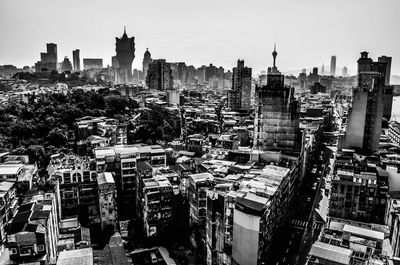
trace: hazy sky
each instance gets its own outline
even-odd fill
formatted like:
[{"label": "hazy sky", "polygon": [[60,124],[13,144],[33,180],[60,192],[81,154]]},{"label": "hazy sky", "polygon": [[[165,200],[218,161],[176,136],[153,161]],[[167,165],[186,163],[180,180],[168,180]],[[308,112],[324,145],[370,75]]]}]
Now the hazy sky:
[{"label": "hazy sky", "polygon": [[164,58],[171,62],[180,61],[197,66],[210,63],[230,69],[234,66],[238,58],[244,58],[246,65],[253,68],[253,74],[272,65],[271,51],[276,40],[278,54],[277,65],[280,70],[285,71],[324,65],[329,70],[330,55],[336,55],[338,67],[346,65],[351,69],[355,69],[360,50],[367,50],[375,61],[379,55],[393,56],[392,73],[400,75],[400,0],[240,0],[140,0],[0,0],[0,64],[13,64],[19,67],[26,65],[31,66],[40,59],[40,52],[45,51],[45,43],[53,42],[58,44],[58,57],[60,62],[66,55],[72,60],[72,49],[81,49],[81,58],[103,58],[104,65],[111,64],[111,58],[115,53],[115,37],[123,35],[123,26],[126,25],[128,36],[135,36],[136,54],[133,66],[141,68],[144,50],[148,47],[154,58]]}]

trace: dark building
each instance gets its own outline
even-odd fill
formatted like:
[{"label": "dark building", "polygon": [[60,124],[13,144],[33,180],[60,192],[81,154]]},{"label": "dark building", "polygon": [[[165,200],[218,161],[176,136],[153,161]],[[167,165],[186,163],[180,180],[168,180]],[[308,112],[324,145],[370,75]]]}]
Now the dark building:
[{"label": "dark building", "polygon": [[255,148],[263,150],[279,150],[285,152],[296,152],[300,151],[301,139],[299,128],[299,120],[300,102],[294,98],[294,87],[284,86],[284,76],[277,69],[275,63],[277,54],[275,49],[273,53],[274,61],[273,67],[268,69],[267,81],[267,85],[256,88],[256,101],[254,125],[254,137],[253,144]]},{"label": "dark building", "polygon": [[149,89],[160,90],[172,90],[173,88],[173,80],[172,71],[169,63],[167,63],[165,59],[159,59],[152,61],[149,65],[149,67],[147,73],[146,82],[147,86]]},{"label": "dark building", "polygon": [[35,64],[36,71],[39,72],[43,70],[57,70],[57,44],[52,43],[48,43],[47,46],[47,50],[45,53],[41,53],[40,56],[41,56],[41,60]]},{"label": "dark building", "polygon": [[345,151],[337,153],[333,175],[331,189],[331,196],[329,210],[329,216],[365,222],[379,223],[383,225],[389,184],[387,171],[380,168],[371,161],[366,160],[362,161],[357,160],[353,151]]},{"label": "dark building", "polygon": [[117,77],[117,83],[129,83],[132,79],[132,63],[135,57],[135,46],[134,37],[129,38],[126,33],[125,27],[124,32],[121,38],[116,38],[116,58],[118,62]]},{"label": "dark building", "polygon": [[335,76],[336,70],[336,56],[332,56],[331,58],[330,69],[330,75]]},{"label": "dark building", "polygon": [[382,56],[378,57],[378,62],[382,63],[386,63],[385,80],[385,84],[386,86],[390,85],[391,67],[392,57],[385,56]]},{"label": "dark building", "polygon": [[252,69],[244,66],[244,60],[238,60],[237,67],[233,68],[232,89],[228,93],[228,107],[235,111],[249,111],[251,107],[251,95]]},{"label": "dark building", "polygon": [[148,68],[149,68],[149,65],[152,61],[151,54],[148,50],[148,48],[146,48],[146,53],[145,51],[142,65],[142,69],[144,78],[144,80],[146,80]]},{"label": "dark building", "polygon": [[345,147],[348,148],[353,148],[363,154],[371,154],[378,151],[383,115],[383,97],[385,86],[385,81],[386,63],[375,62],[370,58],[368,58],[368,52],[362,52],[361,57],[358,61],[358,85],[353,91],[353,100],[352,107],[348,116],[348,123],[346,132]]},{"label": "dark building", "polygon": [[213,64],[209,64],[211,65],[205,67],[205,81],[208,82],[210,78],[214,77],[215,75],[216,77],[217,71],[217,66],[216,68]]},{"label": "dark building", "polygon": [[74,50],[73,51],[73,68],[75,72],[79,72],[80,70],[80,50],[78,49]]},{"label": "dark building", "polygon": [[68,71],[72,72],[72,65],[68,57],[64,57],[64,59],[62,63],[61,64],[61,71],[66,72],[64,71]]},{"label": "dark building", "polygon": [[318,68],[316,67],[314,67],[312,73],[309,74],[308,79],[309,84],[313,85],[314,83],[319,82]]},{"label": "dark building", "polygon": [[388,120],[392,119],[391,118],[392,107],[393,99],[393,87],[390,86],[391,67],[392,57],[384,56],[380,56],[382,57],[378,57],[378,62],[382,63],[386,63],[385,78],[385,86],[383,97],[383,103],[384,107],[383,112],[383,117]]},{"label": "dark building", "polygon": [[317,82],[315,83],[311,86],[310,87],[310,92],[311,94],[326,93],[326,87],[321,84],[322,83]]}]

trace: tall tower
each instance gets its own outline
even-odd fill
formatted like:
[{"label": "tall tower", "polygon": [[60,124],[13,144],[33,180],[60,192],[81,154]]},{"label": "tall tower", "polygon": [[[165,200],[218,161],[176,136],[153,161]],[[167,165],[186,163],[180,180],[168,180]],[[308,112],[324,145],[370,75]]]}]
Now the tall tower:
[{"label": "tall tower", "polygon": [[135,57],[135,46],[134,37],[129,38],[126,33],[126,30],[124,26],[124,32],[121,38],[116,38],[116,56],[118,63],[119,69],[118,67],[117,74],[119,75],[119,79],[121,83],[129,83],[132,79],[132,63]]},{"label": "tall tower", "polygon": [[[256,149],[267,150],[274,150],[291,153],[300,151],[301,143],[301,135],[299,129],[299,124],[300,102],[294,98],[294,87],[284,86],[284,76],[280,73],[275,65],[268,71],[267,80],[267,85],[256,87],[257,100],[255,109],[254,130],[254,137],[253,144]],[[275,64],[277,52],[274,48],[273,56]]]},{"label": "tall tower", "polygon": [[368,58],[368,52],[362,52],[361,57],[358,61],[358,85],[353,91],[353,98],[352,107],[348,116],[348,123],[346,131],[345,146],[347,148],[355,148],[359,153],[368,155],[378,151],[383,115],[383,97],[385,85],[385,79],[386,63],[375,62],[370,58]]},{"label": "tall tower", "polygon": [[385,63],[386,63],[385,80],[385,84],[386,86],[390,85],[391,67],[392,57],[385,56],[382,56],[378,57],[378,62]]},{"label": "tall tower", "polygon": [[385,56],[382,56],[378,57],[378,62],[382,63],[386,63],[385,76],[385,88],[383,97],[384,105],[383,115],[385,119],[390,120],[391,118],[393,99],[393,90],[394,90],[393,86],[390,86],[391,66],[392,61],[392,57]]},{"label": "tall tower", "polygon": [[274,44],[274,51],[272,52],[273,60],[273,64],[272,68],[268,68],[268,73],[279,73],[279,72],[276,66],[276,58],[278,53],[276,51],[276,44]]},{"label": "tall tower", "polygon": [[80,70],[80,50],[78,49],[74,50],[73,51],[73,68],[75,72],[79,72]]},{"label": "tall tower", "polygon": [[244,60],[237,60],[237,67],[233,68],[232,83],[232,89],[228,93],[228,105],[232,110],[237,111],[250,111],[251,107],[251,93],[252,73],[252,69],[244,66]]},{"label": "tall tower", "polygon": [[330,75],[331,75],[335,76],[336,68],[336,56],[332,55],[334,56],[331,56],[330,71]]},{"label": "tall tower", "polygon": [[145,81],[146,79],[147,73],[149,65],[152,61],[151,54],[148,50],[148,48],[146,48],[146,53],[145,51],[142,64],[142,68],[144,79]]}]

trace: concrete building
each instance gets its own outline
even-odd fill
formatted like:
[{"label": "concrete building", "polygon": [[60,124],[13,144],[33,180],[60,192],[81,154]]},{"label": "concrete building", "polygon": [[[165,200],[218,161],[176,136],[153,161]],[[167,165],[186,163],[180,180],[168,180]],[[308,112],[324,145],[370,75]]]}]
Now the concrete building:
[{"label": "concrete building", "polygon": [[335,76],[336,70],[336,56],[332,55],[334,56],[331,56],[330,71],[330,75]]},{"label": "concrete building", "polygon": [[378,62],[382,63],[386,63],[385,78],[385,85],[388,86],[390,85],[391,69],[392,57],[385,56],[382,56],[378,57]]},{"label": "concrete building", "polygon": [[262,170],[261,174],[253,179],[247,181],[243,181],[237,195],[235,205],[233,216],[233,233],[232,256],[235,264],[248,265],[255,265],[268,262],[268,257],[274,253],[270,253],[271,244],[275,239],[276,232],[286,221],[290,202],[294,192],[291,188],[291,183],[294,176],[291,169],[272,165],[268,165]]},{"label": "concrete building", "polygon": [[373,62],[372,58],[368,58],[368,52],[362,52],[361,57],[358,61],[358,85],[353,91],[353,100],[352,107],[349,113],[345,139],[345,148],[355,148],[359,153],[368,154],[372,154],[378,150],[382,125],[383,111],[383,97],[385,85],[385,79],[386,63]]},{"label": "concrete building", "polygon": [[171,232],[172,216],[172,204],[174,195],[172,186],[168,179],[164,176],[160,175],[148,178],[141,178],[141,188],[138,193],[138,199],[140,211],[140,217],[143,221],[144,227],[144,235],[148,238],[155,238],[164,237]]},{"label": "concrete building", "polygon": [[191,228],[191,241],[194,246],[197,247],[198,251],[204,255],[206,254],[206,230],[207,208],[207,190],[213,185],[212,180],[214,175],[208,173],[189,174],[188,183],[189,214],[189,224]]},{"label": "concrete building", "polygon": [[114,231],[117,227],[118,218],[117,211],[117,193],[114,178],[111,172],[103,172],[99,173],[97,178],[99,198],[99,208],[101,224],[102,229],[104,230],[106,226],[110,226],[114,227]]},{"label": "concrete building", "polygon": [[244,60],[238,60],[237,67],[233,68],[232,89],[227,93],[228,99],[228,107],[233,111],[244,111],[248,112],[251,108],[251,101],[250,99],[251,95],[252,73],[252,69],[244,66]]},{"label": "concrete building", "polygon": [[126,220],[132,218],[136,212],[135,203],[137,195],[137,163],[140,161],[147,161],[153,167],[166,167],[166,154],[164,149],[157,145],[124,145],[122,146],[118,146],[102,148],[98,148],[94,150],[95,156],[97,172],[105,172],[105,171],[114,173],[114,178],[117,191],[117,203],[119,220]]},{"label": "concrete building", "polygon": [[49,71],[53,70],[57,71],[57,44],[51,43],[46,44],[47,48],[46,52],[40,54],[41,60],[35,64],[35,68],[36,72],[42,72],[40,71],[45,70]]},{"label": "concrete building", "polygon": [[134,37],[128,37],[124,27],[124,32],[121,38],[116,38],[116,49],[115,47],[116,55],[116,59],[118,63],[116,83],[128,83],[132,81],[132,63],[135,57],[135,46]]},{"label": "concrete building", "polygon": [[149,89],[156,90],[162,90],[160,91],[169,90],[173,90],[173,77],[171,68],[169,63],[166,62],[165,59],[156,59],[158,60],[153,60],[149,65],[146,78],[146,84]]},{"label": "concrete building", "polygon": [[256,87],[256,94],[257,94],[255,111],[254,126],[254,137],[253,144],[254,148],[264,150],[279,150],[283,152],[299,152],[301,148],[301,135],[299,129],[299,120],[300,102],[294,98],[294,87],[289,87],[284,85],[284,76],[277,69],[275,65],[275,61],[277,53],[274,50],[274,65],[269,70],[267,77],[267,85]]},{"label": "concrete building", "polygon": [[9,224],[7,236],[7,247],[9,251],[11,264],[33,263],[34,264],[55,264],[57,256],[58,226],[58,221],[56,195],[52,193],[48,193],[33,191],[26,195],[23,202],[19,207],[17,212]]},{"label": "concrete building", "polygon": [[207,249],[206,264],[211,265],[217,264],[220,265],[224,264],[229,265],[232,263],[232,253],[233,231],[233,215],[236,197],[236,193],[234,190],[233,183],[221,183],[223,184],[218,184],[209,190],[207,190],[206,235]]},{"label": "concrete building", "polygon": [[49,181],[55,184],[56,195],[59,196],[59,206],[61,219],[79,215],[81,223],[86,227],[90,224],[96,224],[100,223],[98,198],[97,172],[90,169],[90,160],[86,157],[82,158],[72,154],[71,155],[57,154],[52,155],[47,169],[49,176]]},{"label": "concrete building", "polygon": [[320,238],[312,246],[306,264],[311,265],[327,264],[338,265],[365,264],[378,264],[385,265],[394,264],[391,259],[391,246],[385,243],[385,238],[384,227],[375,224],[352,222],[348,220],[338,219],[328,219],[328,223],[321,233]]},{"label": "concrete building", "polygon": [[80,67],[80,50],[78,49],[74,50],[73,51],[73,69],[75,72],[79,72],[81,70]]},{"label": "concrete building", "polygon": [[365,222],[379,223],[383,224],[388,190],[389,192],[389,176],[387,172],[377,166],[378,162],[369,160],[366,158],[363,160],[351,150],[344,150],[337,153],[331,185],[331,198],[329,204],[329,216]]}]

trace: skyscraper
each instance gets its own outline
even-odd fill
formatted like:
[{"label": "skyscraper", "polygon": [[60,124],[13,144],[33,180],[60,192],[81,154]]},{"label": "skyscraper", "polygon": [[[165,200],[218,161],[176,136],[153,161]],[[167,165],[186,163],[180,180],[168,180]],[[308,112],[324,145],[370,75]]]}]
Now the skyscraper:
[{"label": "skyscraper", "polygon": [[392,57],[385,56],[382,56],[378,57],[378,62],[385,63],[386,63],[385,80],[385,84],[386,86],[390,85],[391,67]]},{"label": "skyscraper", "polygon": [[144,77],[144,80],[146,80],[147,73],[149,65],[152,61],[151,54],[148,50],[148,48],[146,48],[146,53],[145,51],[142,65],[142,69]]},{"label": "skyscraper", "polygon": [[385,85],[385,79],[386,63],[375,62],[370,58],[368,58],[368,52],[362,52],[361,57],[358,61],[358,85],[353,91],[353,100],[352,107],[348,116],[348,123],[346,131],[345,148],[353,148],[361,154],[371,154],[377,151],[379,146],[380,137],[383,114],[383,96]]},{"label": "skyscraper", "polygon": [[169,63],[167,63],[165,59],[156,59],[158,60],[153,60],[149,65],[148,72],[147,70],[146,84],[149,89],[160,90],[172,90],[173,88],[173,80],[172,71]]},{"label": "skyscraper", "polygon": [[336,68],[336,56],[332,55],[334,56],[331,56],[330,71],[330,75],[331,75],[335,76]]},{"label": "skyscraper", "polygon": [[57,44],[52,43],[48,43],[47,45],[47,49],[45,53],[41,53],[41,60],[35,64],[36,71],[38,72],[44,70],[57,70]]},{"label": "skyscraper", "polygon": [[300,151],[300,145],[299,120],[300,102],[294,98],[294,87],[284,86],[284,76],[278,70],[275,65],[277,53],[275,49],[273,53],[274,59],[273,67],[269,69],[267,77],[267,85],[256,88],[256,101],[254,125],[254,137],[253,144],[256,149],[267,150],[277,150],[285,152],[296,152]]},{"label": "skyscraper", "polygon": [[384,107],[383,112],[383,117],[389,121],[391,118],[393,99],[393,90],[394,88],[390,85],[391,67],[392,57],[385,56],[381,56],[379,57],[378,58],[378,62],[382,63],[386,63],[385,78],[385,87],[383,97],[383,103]]},{"label": "skyscraper", "polygon": [[116,56],[118,63],[119,67],[117,71],[117,83],[129,83],[132,79],[132,63],[135,57],[135,48],[134,37],[129,38],[126,33],[126,29],[124,27],[124,32],[121,38],[116,38]]},{"label": "skyscraper", "polygon": [[228,105],[232,110],[237,111],[249,111],[251,107],[251,100],[250,102],[251,94],[252,70],[252,69],[244,66],[244,60],[237,60],[237,67],[233,68],[232,85],[232,89],[228,93]]},{"label": "skyscraper", "polygon": [[80,50],[78,49],[74,50],[73,51],[73,67],[75,72],[79,72],[80,70]]}]

